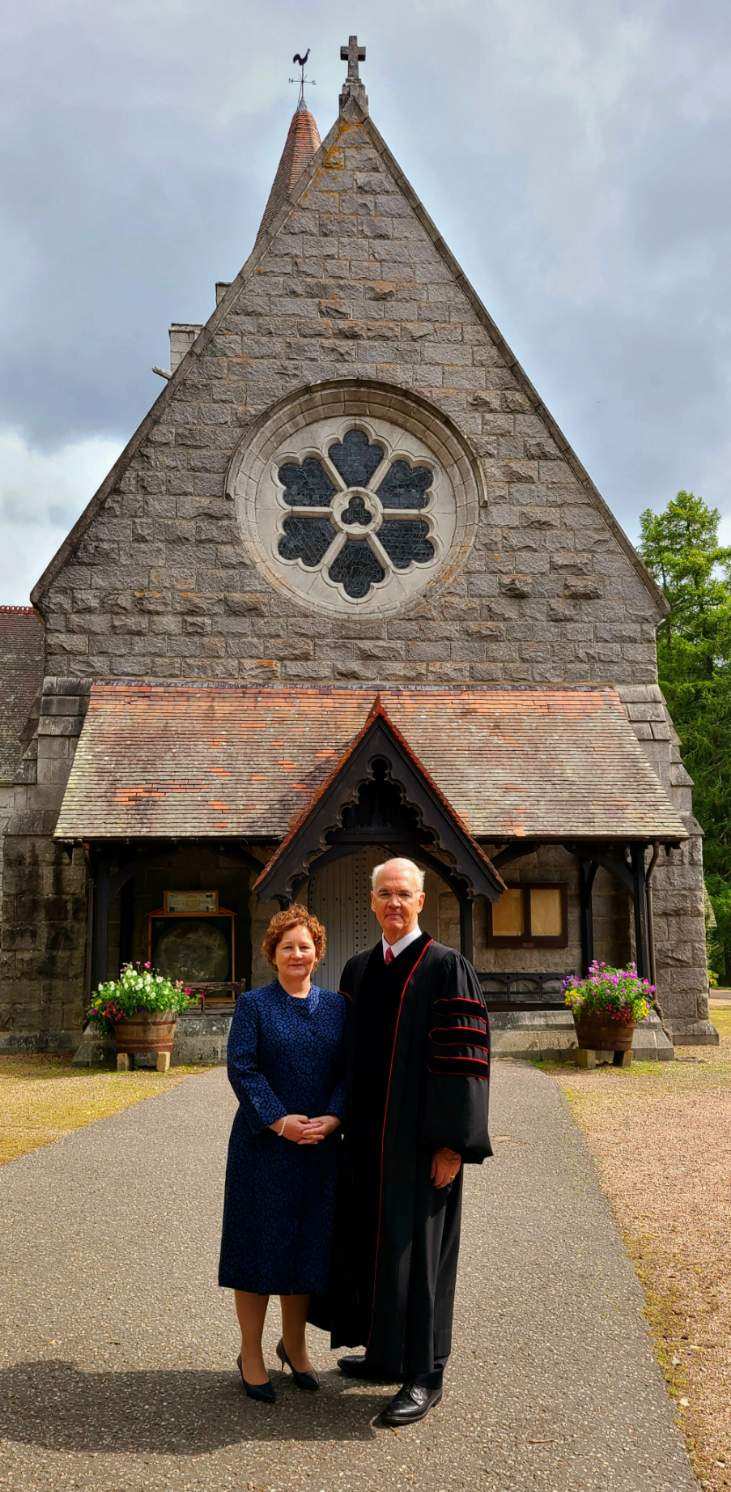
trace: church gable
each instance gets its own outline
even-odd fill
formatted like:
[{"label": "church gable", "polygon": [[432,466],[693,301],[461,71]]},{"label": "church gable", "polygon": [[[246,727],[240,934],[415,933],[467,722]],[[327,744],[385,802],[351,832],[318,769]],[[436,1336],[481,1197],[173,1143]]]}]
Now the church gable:
[{"label": "church gable", "polygon": [[[350,97],[334,127],[281,206],[263,222],[256,248],[33,596],[47,618],[49,655],[57,672],[147,674],[269,681],[298,678],[453,680],[654,679],[654,630],[662,605],[653,584],[466,281],[357,99]],[[319,507],[319,539],[300,508],[264,535],[258,514],[282,507],[276,483],[256,500],[235,474],[273,409],[286,431],[290,401],[299,402],[310,389],[311,422],[298,415],[297,450],[267,446],[265,460],[322,460],[354,430],[363,428],[372,446],[381,442],[386,477],[389,455],[426,471],[435,447],[433,493],[439,478],[462,526],[458,543],[412,505],[403,519],[359,481],[360,509],[335,487]],[[277,565],[282,558],[312,580],[310,593],[278,582]],[[360,409],[332,400],[339,384],[364,391]],[[318,439],[318,410],[326,401],[330,419],[344,422]],[[402,401],[399,429],[386,429],[385,411]],[[442,462],[447,434],[465,447]],[[416,430],[423,411],[433,410],[432,425]],[[460,473],[472,490],[469,499],[456,490]],[[334,549],[325,558],[329,523]],[[352,579],[355,553],[362,573]]]}]

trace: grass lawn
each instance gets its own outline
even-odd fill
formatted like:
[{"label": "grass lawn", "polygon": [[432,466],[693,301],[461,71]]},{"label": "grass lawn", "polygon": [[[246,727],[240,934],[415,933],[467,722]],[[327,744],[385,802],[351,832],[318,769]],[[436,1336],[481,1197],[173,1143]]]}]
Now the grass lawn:
[{"label": "grass lawn", "polygon": [[540,1064],[563,1089],[597,1162],[602,1181],[645,1292],[646,1312],[659,1360],[671,1391],[701,1486],[715,1492],[731,1490],[731,1270],[728,1262],[731,1233],[731,1005],[712,1005],[711,1018],[721,1037],[720,1047],[678,1047],[673,1063],[637,1062],[627,1069],[604,1067],[589,1072],[557,1064]]},{"label": "grass lawn", "polygon": [[0,1056],[0,1165],[40,1147],[50,1144],[74,1130],[111,1115],[140,1101],[166,1092],[191,1074],[203,1071],[201,1067],[177,1066],[165,1074],[142,1069],[126,1073],[105,1069],[74,1068],[67,1058],[32,1056]]}]

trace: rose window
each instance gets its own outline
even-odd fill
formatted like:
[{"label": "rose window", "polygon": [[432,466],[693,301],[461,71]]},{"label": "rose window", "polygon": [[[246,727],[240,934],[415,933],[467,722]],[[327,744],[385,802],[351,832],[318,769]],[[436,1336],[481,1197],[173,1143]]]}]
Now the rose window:
[{"label": "rose window", "polygon": [[347,381],[298,391],[258,422],[233,457],[226,484],[236,508],[248,558],[272,586],[309,611],[355,617],[384,616],[401,610],[441,576],[454,580],[471,545],[479,514],[475,464],[460,435],[447,426],[442,415],[405,391]]},{"label": "rose window", "polygon": [[298,461],[285,459],[275,472],[283,508],[277,545],[279,558],[321,573],[351,601],[364,601],[375,587],[384,586],[395,572],[409,572],[414,566],[432,565],[437,552],[431,512],[434,465],[395,453],[360,426],[352,426],[337,440],[323,441],[317,453],[310,452]]}]

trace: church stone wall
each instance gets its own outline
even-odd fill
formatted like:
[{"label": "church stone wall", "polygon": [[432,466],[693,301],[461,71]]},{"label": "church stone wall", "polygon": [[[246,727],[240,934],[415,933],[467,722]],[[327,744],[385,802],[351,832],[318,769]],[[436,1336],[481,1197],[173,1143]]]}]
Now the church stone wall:
[{"label": "church stone wall", "polygon": [[[429,683],[655,681],[655,603],[589,489],[575,473],[501,348],[497,345],[362,125],[341,121],[341,139],[239,292],[234,283],[219,309],[223,320],[202,352],[189,355],[163,396],[163,408],[125,472],[39,604],[47,619],[47,670],[51,673],[240,679],[244,682],[345,681]],[[277,401],[327,379],[369,379],[423,396],[467,437],[481,466],[485,500],[473,549],[461,570],[394,617],[369,619],[316,616],[264,579],[247,555],[226,484],[228,465],[259,417]]]},{"label": "church stone wall", "polygon": [[3,868],[1,893],[0,996],[0,1050],[35,1049],[64,1050],[74,1046],[82,1029],[85,998],[86,935],[88,912],[88,879],[83,849],[58,846],[52,836],[85,709],[86,687],[75,680],[45,679],[32,780],[13,787],[3,842]]},{"label": "church stone wall", "polygon": [[668,853],[661,851],[651,878],[657,983],[662,1010],[668,1029],[679,1042],[692,1043],[716,1039],[709,1018],[709,989],[705,926],[702,830],[692,812],[692,780],[681,761],[679,741],[662,693],[657,686],[629,685],[621,688],[621,694],[639,742],[688,829],[688,841]]},{"label": "church stone wall", "polygon": [[[4,837],[12,813],[13,801],[13,788],[9,786],[0,786],[0,903],[1,905],[4,849]],[[0,949],[2,946],[2,927],[0,923]]]}]

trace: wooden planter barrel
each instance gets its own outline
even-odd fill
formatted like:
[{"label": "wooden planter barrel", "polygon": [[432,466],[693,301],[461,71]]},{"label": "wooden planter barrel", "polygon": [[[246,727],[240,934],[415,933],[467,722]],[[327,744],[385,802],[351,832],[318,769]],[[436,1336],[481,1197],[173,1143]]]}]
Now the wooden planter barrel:
[{"label": "wooden planter barrel", "polygon": [[[636,1022],[621,1022],[611,1019],[597,1012],[582,1014],[574,1013],[574,1018],[579,1052],[599,1053],[610,1052],[614,1054],[613,1061],[615,1065],[625,1065],[631,1062],[632,1043]],[[582,1065],[594,1065],[593,1061]]]},{"label": "wooden planter barrel", "polygon": [[164,1072],[169,1069],[177,1018],[173,1012],[157,1012],[141,1009],[133,1014],[122,1018],[115,1026],[115,1038],[117,1054],[117,1069],[127,1071],[137,1056],[154,1056],[157,1070]]}]

